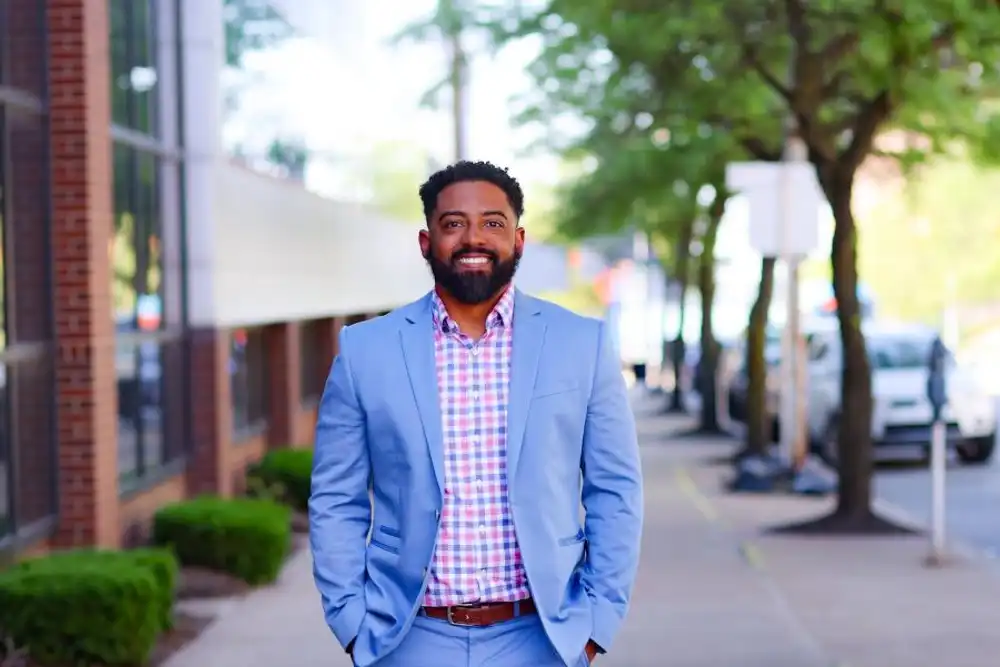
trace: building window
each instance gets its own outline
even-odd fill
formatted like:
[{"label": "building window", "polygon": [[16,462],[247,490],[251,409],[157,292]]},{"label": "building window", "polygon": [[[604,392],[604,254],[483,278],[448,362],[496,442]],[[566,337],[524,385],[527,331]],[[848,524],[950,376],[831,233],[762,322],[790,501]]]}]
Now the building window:
[{"label": "building window", "polygon": [[329,334],[330,330],[322,320],[314,320],[301,323],[299,328],[300,336],[300,364],[301,398],[303,403],[309,404],[317,402],[322,395],[328,371],[328,361],[324,359],[329,343],[323,339]]},{"label": "building window", "polygon": [[124,492],[155,478],[155,473],[183,459],[187,420],[184,391],[185,363],[183,354],[184,320],[182,297],[183,264],[180,183],[182,164],[178,125],[176,0],[107,0],[109,4],[114,218],[108,251],[111,269],[112,313],[116,334],[116,362],[118,397],[118,455],[120,490]]},{"label": "building window", "polygon": [[50,236],[48,135],[45,120],[45,60],[44,3],[0,0],[0,546],[17,535],[24,535],[54,519],[57,510],[55,416],[49,246]]},{"label": "building window", "polygon": [[267,358],[263,329],[240,329],[232,332],[230,350],[230,381],[234,420],[233,425],[236,438],[240,439],[263,430],[267,424]]}]

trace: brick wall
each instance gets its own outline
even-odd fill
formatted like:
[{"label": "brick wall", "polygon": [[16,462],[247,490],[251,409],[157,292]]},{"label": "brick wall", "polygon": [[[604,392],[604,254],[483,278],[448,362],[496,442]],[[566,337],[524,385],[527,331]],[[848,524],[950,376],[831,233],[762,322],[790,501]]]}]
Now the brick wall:
[{"label": "brick wall", "polygon": [[48,0],[50,114],[51,150],[53,297],[55,303],[56,377],[55,395],[59,419],[58,427],[60,496],[59,521],[53,544],[60,546],[91,544],[114,547],[119,541],[116,447],[116,388],[108,252],[112,220],[109,118],[109,84],[107,3],[88,0]]}]

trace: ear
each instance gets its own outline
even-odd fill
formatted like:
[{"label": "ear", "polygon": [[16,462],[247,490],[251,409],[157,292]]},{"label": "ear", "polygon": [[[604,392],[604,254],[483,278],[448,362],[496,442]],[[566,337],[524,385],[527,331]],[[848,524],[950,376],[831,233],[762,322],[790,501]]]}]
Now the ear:
[{"label": "ear", "polygon": [[418,231],[418,241],[421,251],[421,255],[425,258],[429,256],[431,249],[431,241],[429,233],[425,228]]},{"label": "ear", "polygon": [[519,252],[523,250],[523,248],[525,241],[525,230],[523,226],[518,226],[515,230],[515,247]]}]

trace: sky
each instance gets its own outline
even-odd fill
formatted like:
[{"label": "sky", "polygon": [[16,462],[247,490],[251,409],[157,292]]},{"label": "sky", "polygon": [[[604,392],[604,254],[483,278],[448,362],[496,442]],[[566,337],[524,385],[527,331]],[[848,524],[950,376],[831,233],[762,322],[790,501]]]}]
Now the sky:
[{"label": "sky", "polygon": [[[447,107],[437,111],[419,107],[419,99],[447,73],[447,56],[443,44],[389,44],[392,36],[411,23],[431,14],[437,0],[270,0],[277,5],[283,5],[287,16],[308,38],[293,41],[248,63],[265,81],[249,85],[240,122],[231,123],[229,129],[244,136],[260,135],[261,124],[303,138],[313,154],[306,184],[318,193],[337,198],[352,198],[358,191],[357,181],[350,178],[378,144],[397,142],[430,153],[439,164],[449,162],[453,154],[451,122]],[[470,157],[504,164],[525,186],[530,203],[533,187],[553,184],[559,173],[559,161],[554,155],[524,155],[522,149],[545,128],[514,128],[511,122],[511,100],[532,87],[525,69],[538,52],[538,43],[518,42],[495,55],[480,54],[472,61],[469,97],[469,135]],[[730,204],[719,234],[720,291],[752,291],[759,271],[759,257],[749,249],[748,209],[738,198]],[[829,212],[822,215],[820,244],[813,256],[823,256],[829,251]]]},{"label": "sky", "polygon": [[[309,37],[292,41],[277,50],[251,55],[246,65],[258,78],[242,97],[240,116],[226,128],[232,137],[269,139],[259,129],[264,126],[304,139],[314,156],[307,180],[311,189],[331,196],[344,197],[353,185],[344,175],[379,143],[399,143],[430,153],[438,163],[448,162],[453,155],[451,122],[447,107],[439,111],[420,108],[419,99],[447,73],[447,58],[443,44],[390,44],[391,37],[409,24],[431,14],[436,0],[271,0],[283,6],[289,19]],[[468,134],[470,158],[490,160],[506,166],[524,183],[551,182],[558,162],[553,156],[523,157],[520,151],[539,130],[516,130],[510,123],[510,100],[531,86],[525,69],[538,49],[533,43],[518,43],[493,56],[484,53],[473,58],[470,75]]]}]

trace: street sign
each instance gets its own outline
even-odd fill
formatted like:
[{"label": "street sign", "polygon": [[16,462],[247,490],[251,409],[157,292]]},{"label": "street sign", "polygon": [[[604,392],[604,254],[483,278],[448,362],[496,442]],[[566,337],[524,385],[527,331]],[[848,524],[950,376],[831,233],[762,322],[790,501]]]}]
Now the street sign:
[{"label": "street sign", "polygon": [[782,258],[806,256],[818,246],[820,208],[825,200],[817,182],[814,166],[807,162],[743,162],[728,164],[726,172],[726,187],[746,197],[749,211],[749,241],[752,248],[764,256]]}]

